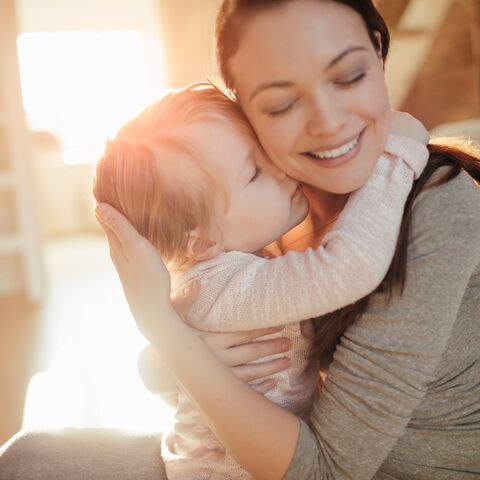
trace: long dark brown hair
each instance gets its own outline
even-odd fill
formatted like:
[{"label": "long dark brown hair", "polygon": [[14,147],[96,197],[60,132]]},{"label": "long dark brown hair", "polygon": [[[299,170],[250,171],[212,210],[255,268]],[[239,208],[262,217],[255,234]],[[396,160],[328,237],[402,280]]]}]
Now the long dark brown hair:
[{"label": "long dark brown hair", "polygon": [[[229,68],[229,61],[237,50],[243,33],[243,26],[257,13],[270,9],[280,7],[295,0],[224,0],[219,11],[216,22],[217,57],[222,77],[226,86],[231,92],[235,93],[235,84]],[[362,17],[371,41],[375,49],[381,52],[384,62],[388,54],[390,43],[390,36],[388,28],[383,18],[370,0],[333,0],[338,3],[346,5],[355,11]],[[381,45],[378,37],[380,33]]]},{"label": "long dark brown hair", "polygon": [[[428,145],[430,155],[428,164],[422,174],[414,183],[406,203],[396,248],[392,262],[385,278],[375,291],[353,304],[326,315],[318,322],[315,340],[312,349],[311,356],[320,362],[320,367],[327,367],[333,358],[333,354],[342,335],[347,328],[363,315],[367,308],[372,295],[377,292],[386,294],[388,299],[395,293],[402,294],[407,277],[407,256],[412,220],[413,203],[422,190],[440,185],[453,179],[464,169],[476,182],[480,182],[480,149],[471,143],[459,140],[444,139]],[[217,18],[217,54],[221,72],[226,86],[235,94],[235,83],[229,68],[229,61],[238,48],[241,38],[243,26],[250,18],[260,11],[281,6],[295,0],[224,0]],[[363,20],[374,48],[381,52],[384,62],[388,54],[390,39],[388,27],[371,0],[332,0],[345,5],[359,13]],[[434,182],[430,181],[433,173],[442,167],[448,167],[442,175]],[[381,44],[377,38],[380,33]]]},{"label": "long dark brown hair", "polygon": [[[411,191],[407,199],[396,247],[393,259],[385,278],[375,291],[353,304],[321,317],[321,321],[317,323],[315,338],[311,352],[311,357],[319,360],[321,368],[326,368],[333,359],[333,354],[340,339],[346,329],[364,314],[369,304],[370,297],[376,292],[386,294],[389,300],[395,293],[402,295],[407,277],[407,256],[412,220],[413,205],[416,198],[422,190],[438,186],[451,180],[464,170],[478,183],[480,182],[480,149],[464,141],[443,139],[436,143],[428,144],[430,155],[428,163],[422,174],[414,183]],[[448,167],[442,175],[436,181],[430,181],[433,173],[442,167]]]}]

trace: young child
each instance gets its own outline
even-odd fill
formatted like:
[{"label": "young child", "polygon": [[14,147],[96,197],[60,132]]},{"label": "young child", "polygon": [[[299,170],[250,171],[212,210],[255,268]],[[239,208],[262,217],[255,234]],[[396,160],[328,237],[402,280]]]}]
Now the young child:
[{"label": "young child", "polygon": [[[300,416],[308,416],[312,395],[318,381],[318,370],[307,361],[312,338],[302,334],[301,321],[322,315],[357,301],[375,289],[385,276],[393,256],[405,202],[414,179],[420,175],[428,159],[428,152],[424,144],[404,136],[391,135],[366,185],[351,195],[334,227],[325,237],[321,246],[301,252],[292,251],[273,259],[263,258],[256,253],[303,221],[308,212],[308,203],[298,183],[275,169],[269,162],[242,112],[235,103],[213,86],[202,84],[166,96],[124,127],[113,141],[108,143],[105,154],[98,164],[94,192],[98,202],[107,202],[122,212],[141,233],[154,244],[167,264],[172,277],[172,289],[180,288],[193,279],[200,282],[200,295],[184,319],[191,325],[205,331],[233,331],[287,325],[280,335],[292,340],[291,367],[276,375],[276,387],[266,395],[269,399]],[[225,451],[184,394],[179,394],[175,429],[164,437],[162,452],[169,479],[245,479],[251,477]],[[424,138],[425,132],[417,126],[410,129],[419,140]]]}]

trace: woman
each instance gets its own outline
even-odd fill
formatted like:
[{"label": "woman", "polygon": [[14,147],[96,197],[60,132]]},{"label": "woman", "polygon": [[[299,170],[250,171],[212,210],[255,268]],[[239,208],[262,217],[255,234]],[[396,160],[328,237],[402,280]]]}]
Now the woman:
[{"label": "woman", "polygon": [[[154,250],[115,212],[104,208],[97,211],[110,241],[112,256],[137,323],[222,442],[255,478],[475,478],[480,472],[480,360],[477,346],[480,339],[480,266],[480,196],[476,186],[460,166],[480,180],[479,167],[474,157],[455,149],[432,146],[430,164],[411,192],[393,264],[378,292],[322,321],[315,353],[330,370],[314,406],[310,426],[263,398],[235,377],[180,320],[174,310],[159,314],[152,286],[164,268]],[[271,159],[289,175],[305,183],[312,206],[310,221],[279,244],[284,249],[318,244],[344,204],[347,195],[364,184],[385,141],[389,106],[383,76],[383,62],[388,51],[388,31],[370,1],[332,1],[318,0],[256,1],[224,1],[218,27],[222,71],[228,86],[232,88]],[[260,333],[209,339],[224,347],[215,353],[229,365],[251,361],[250,347],[228,348]],[[342,147],[357,138],[361,155],[341,154]],[[279,344],[261,344],[267,354],[279,348]],[[259,375],[247,367],[247,377]],[[174,354],[182,347],[182,356]],[[260,368],[278,368],[271,364]]]},{"label": "woman", "polygon": [[[480,193],[465,173],[435,188],[425,189],[425,184],[441,178],[448,170],[435,170],[445,160],[459,161],[461,153],[441,156],[440,149],[432,147],[430,167],[412,191],[398,248],[391,270],[380,291],[356,305],[331,316],[331,322],[318,333],[317,354],[327,364],[335,345],[339,315],[344,317],[343,330],[357,317],[361,317],[343,333],[321,395],[315,403],[311,429],[291,415],[246,392],[232,380],[217,381],[228,394],[227,402],[216,401],[209,383],[198,386],[166,352],[161,352],[185,390],[189,393],[223,443],[256,478],[365,478],[398,477],[451,478],[480,474],[480,388],[478,384],[480,362],[476,345],[480,337],[479,267]],[[388,51],[388,32],[370,2],[293,1],[225,1],[218,22],[219,59],[225,82],[234,92],[270,157],[284,172],[308,185],[307,192],[312,205],[311,223],[303,226],[309,245],[318,242],[327,225],[333,222],[349,193],[364,184],[385,141],[389,105],[383,74],[383,61]],[[160,352],[165,339],[157,339],[140,311],[135,317]],[[352,158],[338,150],[356,138],[360,146],[360,154]],[[464,155],[465,163],[479,180],[478,163]],[[145,306],[154,302],[136,300],[125,286],[132,305]],[[136,275],[120,271],[127,282]],[[120,257],[116,266],[127,268]]]}]

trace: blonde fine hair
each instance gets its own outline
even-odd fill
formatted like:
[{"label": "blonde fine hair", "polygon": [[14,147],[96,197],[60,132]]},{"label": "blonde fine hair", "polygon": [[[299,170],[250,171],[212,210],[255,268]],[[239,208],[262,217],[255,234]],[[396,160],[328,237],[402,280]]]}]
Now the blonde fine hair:
[{"label": "blonde fine hair", "polygon": [[170,268],[179,269],[187,265],[190,259],[188,249],[189,233],[194,230],[200,231],[202,240],[207,244],[210,240],[213,213],[219,195],[228,203],[225,192],[202,161],[202,151],[185,132],[185,127],[200,121],[231,121],[239,128],[250,135],[254,134],[238,104],[212,84],[202,83],[172,93],[148,107],[138,116],[124,126],[113,140],[108,142],[104,154],[97,164],[93,190],[96,201],[108,203],[125,215],[141,235],[147,238],[158,250]]}]

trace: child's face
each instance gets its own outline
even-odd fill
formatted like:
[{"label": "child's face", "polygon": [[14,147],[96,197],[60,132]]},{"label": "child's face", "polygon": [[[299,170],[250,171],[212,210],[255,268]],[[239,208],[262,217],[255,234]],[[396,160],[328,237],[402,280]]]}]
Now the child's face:
[{"label": "child's face", "polygon": [[246,252],[256,252],[278,238],[297,225],[305,218],[308,211],[308,203],[298,182],[278,171],[268,160],[256,139],[244,132],[231,121],[226,120],[222,122],[208,122],[197,124],[193,127],[195,138],[199,143],[213,174],[223,186],[229,199],[228,208],[226,212],[223,204],[219,205],[215,220],[223,235],[224,251],[234,250]]}]

